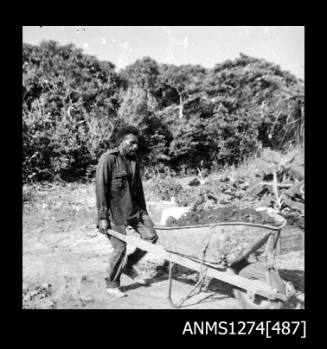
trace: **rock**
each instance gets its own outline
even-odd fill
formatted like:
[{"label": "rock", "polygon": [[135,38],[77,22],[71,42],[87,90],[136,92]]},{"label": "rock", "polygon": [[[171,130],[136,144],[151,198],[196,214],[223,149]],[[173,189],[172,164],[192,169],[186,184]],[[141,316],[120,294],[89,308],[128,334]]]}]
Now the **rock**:
[{"label": "rock", "polygon": [[264,186],[258,183],[256,184],[254,184],[249,190],[250,195],[255,198],[256,197],[262,197],[263,195],[271,192],[268,186]]},{"label": "rock", "polygon": [[82,296],[81,295],[80,300],[83,304],[84,305],[90,303],[95,302],[95,298],[91,296]]},{"label": "rock", "polygon": [[303,181],[295,183],[291,188],[287,189],[289,190],[284,191],[283,195],[293,199],[297,199],[298,198],[303,199],[304,193],[304,181]]},{"label": "rock", "polygon": [[42,289],[48,289],[52,287],[53,286],[49,283],[43,283],[41,286]]},{"label": "rock", "polygon": [[305,208],[305,204],[302,202],[295,201],[287,198],[283,200],[285,205],[289,207],[290,212],[292,211],[296,211],[300,213],[304,213]]},{"label": "rock", "polygon": [[235,196],[235,192],[234,192],[230,189],[226,189],[228,190],[224,190],[224,194],[231,196]]},{"label": "rock", "polygon": [[95,281],[93,279],[93,278],[87,275],[83,275],[81,278],[81,283],[89,282],[88,283]]},{"label": "rock", "polygon": [[188,184],[190,186],[199,186],[201,183],[199,179],[197,178],[195,178],[191,180]]},{"label": "rock", "polygon": [[304,294],[302,293],[303,294],[298,294],[296,295],[296,299],[301,302],[304,303]]},{"label": "rock", "polygon": [[251,185],[247,182],[244,182],[241,184],[240,185],[239,187],[243,190],[245,190]]},{"label": "rock", "polygon": [[214,201],[212,202],[217,203],[218,200],[217,197],[212,194],[209,193],[207,196],[208,199]]},{"label": "rock", "polygon": [[219,203],[222,204],[227,204],[231,202],[231,196],[223,194],[221,194],[219,199]]},{"label": "rock", "polygon": [[172,226],[177,225],[177,221],[178,221],[177,219],[171,216],[167,218],[166,223],[167,226]]},{"label": "rock", "polygon": [[39,289],[38,291],[37,289],[33,291],[28,294],[27,296],[29,299],[33,299],[35,297],[39,294]]},{"label": "rock", "polygon": [[52,309],[56,309],[57,307],[57,305],[55,301],[50,301],[52,300],[48,301],[48,308]]},{"label": "rock", "polygon": [[300,165],[296,166],[295,164],[289,171],[290,176],[297,179],[301,181],[304,180],[304,166]]}]

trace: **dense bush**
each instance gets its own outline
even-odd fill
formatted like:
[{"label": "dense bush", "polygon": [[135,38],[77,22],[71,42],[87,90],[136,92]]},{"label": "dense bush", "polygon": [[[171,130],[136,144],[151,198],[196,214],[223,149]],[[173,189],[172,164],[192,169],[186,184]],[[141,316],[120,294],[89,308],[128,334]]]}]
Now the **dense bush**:
[{"label": "dense bush", "polygon": [[184,192],[184,190],[181,184],[177,183],[178,182],[171,177],[160,178],[160,176],[156,176],[158,177],[153,177],[153,179],[150,183],[149,181],[147,189],[156,199],[163,200],[171,200],[171,198],[175,198],[183,192]]},{"label": "dense bush", "polygon": [[113,63],[100,61],[94,57],[86,54],[72,45],[60,46],[55,41],[43,42],[38,46],[23,44],[23,102],[22,106],[23,120],[23,169],[24,181],[50,180],[57,178],[68,180],[92,177],[99,157],[108,147],[114,145],[114,137],[110,138],[113,128],[123,124],[130,123],[138,127],[142,135],[141,145],[145,167],[154,169],[167,166],[179,171],[183,168],[207,167],[208,169],[226,164],[236,164],[254,153],[261,147],[283,150],[291,144],[303,142],[304,128],[304,91],[303,82],[274,64],[241,54],[239,58],[218,64],[212,69],[205,69],[198,65],[187,65],[179,66],[160,64],[148,57],[139,60],[116,73]]},{"label": "dense bush", "polygon": [[97,158],[108,145],[110,126],[109,121],[115,119],[119,105],[119,88],[120,80],[114,70],[114,65],[108,62],[101,62],[92,56],[84,55],[81,50],[77,49],[72,45],[60,46],[55,42],[44,42],[39,46],[35,46],[24,44],[23,51],[23,156],[24,181],[60,178],[67,180],[82,177],[91,172]]}]

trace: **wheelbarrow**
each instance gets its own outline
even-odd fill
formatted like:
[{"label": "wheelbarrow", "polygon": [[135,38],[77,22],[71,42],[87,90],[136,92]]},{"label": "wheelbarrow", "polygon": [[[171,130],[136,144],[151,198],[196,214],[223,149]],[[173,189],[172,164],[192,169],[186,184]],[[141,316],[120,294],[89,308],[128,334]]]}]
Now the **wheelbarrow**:
[{"label": "wheelbarrow", "polygon": [[[107,230],[109,234],[125,242],[166,260],[170,263],[169,268],[169,280],[168,299],[172,307],[179,308],[190,298],[201,291],[207,278],[213,278],[232,285],[234,295],[242,308],[251,309],[277,309],[282,307],[284,302],[292,295],[290,291],[290,284],[281,279],[275,264],[276,257],[280,248],[280,234],[287,221],[281,217],[283,222],[278,227],[271,225],[242,222],[223,222],[211,224],[176,227],[155,226],[159,237],[158,243],[154,245],[128,233],[124,235],[112,230]],[[190,292],[178,301],[174,301],[172,296],[173,284],[173,268],[176,263],[199,273],[197,281]]]}]

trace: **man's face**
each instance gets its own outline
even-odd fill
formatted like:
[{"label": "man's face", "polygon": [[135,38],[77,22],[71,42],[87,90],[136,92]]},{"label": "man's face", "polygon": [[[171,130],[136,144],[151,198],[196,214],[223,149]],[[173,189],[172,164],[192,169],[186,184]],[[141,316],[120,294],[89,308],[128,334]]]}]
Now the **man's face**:
[{"label": "man's face", "polygon": [[121,143],[120,147],[122,150],[125,156],[134,158],[136,156],[138,148],[138,142],[139,144],[138,137],[133,134],[129,134],[125,136]]}]

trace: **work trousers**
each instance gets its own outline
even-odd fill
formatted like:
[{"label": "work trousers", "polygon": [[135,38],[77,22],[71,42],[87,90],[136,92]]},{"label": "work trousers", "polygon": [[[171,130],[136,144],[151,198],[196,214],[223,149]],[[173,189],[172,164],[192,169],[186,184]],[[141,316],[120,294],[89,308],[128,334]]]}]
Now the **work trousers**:
[{"label": "work trousers", "polygon": [[[126,243],[112,236],[108,235],[114,251],[111,254],[109,259],[108,274],[106,278],[106,288],[115,288],[120,286],[120,278],[124,268],[127,270],[135,265],[147,252],[136,247],[135,251],[126,258]],[[146,215],[128,221],[128,225],[132,227],[140,236],[142,239],[151,243],[155,243],[158,239],[152,220]],[[115,225],[111,224],[111,229],[120,233],[126,235],[126,225]]]}]

